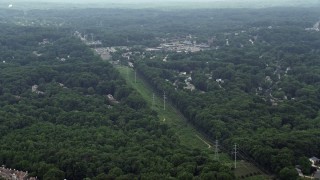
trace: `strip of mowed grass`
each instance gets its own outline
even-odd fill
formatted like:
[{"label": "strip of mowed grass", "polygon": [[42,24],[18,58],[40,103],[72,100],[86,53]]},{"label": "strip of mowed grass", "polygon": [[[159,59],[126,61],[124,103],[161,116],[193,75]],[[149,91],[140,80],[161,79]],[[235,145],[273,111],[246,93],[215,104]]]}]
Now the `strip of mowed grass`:
[{"label": "strip of mowed grass", "polygon": [[[118,66],[116,67],[122,76],[130,86],[136,90],[146,101],[151,108],[155,110],[158,114],[159,121],[168,125],[171,129],[175,131],[177,136],[178,136],[182,145],[190,147],[199,149],[208,153],[210,158],[215,159],[214,145],[211,143],[196,130],[193,126],[186,122],[186,121],[174,107],[167,102],[166,105],[166,110],[164,110],[163,97],[155,93],[150,85],[141,78],[137,73],[136,80],[134,70],[125,66]],[[235,170],[235,175],[241,179],[241,177],[248,178],[258,178],[259,180],[270,179],[268,176],[258,173],[261,171],[254,166],[250,163],[243,161],[238,161],[238,166]],[[225,153],[219,153],[219,161],[228,166],[233,166],[233,162],[231,158]],[[155,95],[153,104],[153,94]],[[211,147],[209,148],[208,143]]]},{"label": "strip of mowed grass", "polygon": [[[150,86],[141,78],[137,74],[137,80],[135,83],[135,74],[133,69],[127,67],[119,66],[117,68],[120,73],[127,83],[128,84],[141,94],[141,95],[147,102],[150,107],[155,110],[158,114],[159,121],[168,125],[171,129],[175,131],[181,142],[181,144],[189,147],[194,148],[209,150],[208,145],[203,141],[196,136],[201,136],[195,129],[182,118],[178,111],[174,108],[166,101],[166,108],[164,111],[164,106],[163,97],[155,93],[154,104],[153,103],[153,94],[154,92]],[[200,138],[204,139],[203,137]]]},{"label": "strip of mowed grass", "polygon": [[252,164],[248,162],[241,160],[239,161],[237,161],[237,167],[234,171],[235,175],[238,179],[255,180],[267,180],[272,178],[266,175],[258,169]]}]

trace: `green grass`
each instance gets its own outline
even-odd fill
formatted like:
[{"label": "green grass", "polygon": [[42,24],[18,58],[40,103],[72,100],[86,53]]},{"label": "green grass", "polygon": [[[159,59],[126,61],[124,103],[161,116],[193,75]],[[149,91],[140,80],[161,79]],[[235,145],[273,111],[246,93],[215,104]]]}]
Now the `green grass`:
[{"label": "green grass", "polygon": [[[267,180],[272,178],[266,175],[258,169],[252,164],[248,162],[240,160],[241,161],[237,161],[237,168],[234,170],[235,176],[239,178],[240,179],[242,179],[241,177],[245,177],[243,179],[250,180]],[[233,163],[232,166],[234,165]]]},{"label": "green grass", "polygon": [[151,87],[138,76],[135,83],[135,76],[133,70],[126,67],[118,67],[119,72],[129,85],[133,87],[136,91],[140,93],[147,102],[150,107],[155,110],[158,114],[159,121],[166,124],[175,131],[181,142],[181,144],[192,148],[196,148],[208,151],[213,151],[211,146],[210,150],[207,144],[202,140],[206,139],[201,136],[197,131],[180,116],[178,111],[167,103],[166,104],[166,110],[164,110],[163,98],[155,94],[155,102],[152,108],[153,91]]},{"label": "green grass", "polygon": [[256,176],[246,177],[245,180],[268,180],[273,178],[270,178],[264,175],[254,175]]},{"label": "green grass", "polygon": [[[166,106],[166,110],[164,110],[163,97],[155,94],[155,102],[153,107],[152,104],[153,91],[152,87],[141,78],[137,74],[137,79],[135,83],[135,75],[134,71],[130,68],[119,66],[117,68],[122,76],[130,86],[134,88],[137,92],[141,94],[143,98],[147,101],[148,105],[158,113],[158,117],[160,122],[166,124],[173,130],[174,130],[179,138],[182,145],[190,147],[199,149],[208,153],[209,158],[215,159],[214,146],[210,143],[191,125],[183,118],[175,108],[168,104]],[[236,177],[247,176],[251,174],[256,174],[260,172],[260,174],[247,177],[251,179],[254,178],[261,180],[266,179],[270,179],[267,175],[261,174],[260,170],[250,163],[243,161],[238,161],[238,166],[234,172]],[[229,155],[225,153],[219,153],[219,161],[228,166],[233,167],[233,162]],[[208,148],[208,142],[211,146],[211,148]]]}]

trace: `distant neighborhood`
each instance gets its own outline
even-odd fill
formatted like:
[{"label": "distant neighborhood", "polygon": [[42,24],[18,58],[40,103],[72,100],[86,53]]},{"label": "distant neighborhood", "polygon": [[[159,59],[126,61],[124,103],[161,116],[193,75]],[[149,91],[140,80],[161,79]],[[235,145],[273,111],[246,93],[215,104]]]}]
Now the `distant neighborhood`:
[{"label": "distant neighborhood", "polygon": [[3,178],[1,179],[10,180],[37,180],[37,177],[28,177],[28,170],[27,172],[21,171],[15,169],[7,168],[3,165],[0,168],[0,179]]},{"label": "distant neighborhood", "polygon": [[162,42],[159,47],[153,48],[146,48],[146,51],[170,51],[179,53],[182,52],[197,52],[203,50],[209,50],[210,48],[210,40],[208,40],[208,44],[204,43],[197,44],[196,37],[192,37],[192,35],[190,35],[183,38],[175,38],[171,39],[161,38],[158,39]]}]

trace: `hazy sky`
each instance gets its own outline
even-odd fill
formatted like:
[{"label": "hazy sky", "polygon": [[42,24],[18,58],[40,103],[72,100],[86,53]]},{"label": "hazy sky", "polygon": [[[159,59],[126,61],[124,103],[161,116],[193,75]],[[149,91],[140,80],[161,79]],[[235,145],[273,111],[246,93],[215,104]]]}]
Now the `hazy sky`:
[{"label": "hazy sky", "polygon": [[[3,2],[12,2],[10,3],[19,2],[57,2],[62,3],[60,2],[69,3],[95,3],[99,2],[100,3],[104,3],[102,2],[108,3],[112,2],[113,3],[126,2],[133,3],[146,2],[150,3],[155,2],[197,2],[235,2],[251,2],[249,1],[256,2],[266,2],[271,1],[269,0],[0,0]],[[297,1],[309,3],[307,2],[319,2],[319,0],[291,0],[293,1]],[[291,2],[288,0],[277,0],[280,2]]]},{"label": "hazy sky", "polygon": [[[48,2],[67,3],[161,3],[168,2],[166,3],[175,2],[222,2],[227,2],[231,3],[234,2],[261,2],[266,3],[270,1],[274,1],[273,2],[276,0],[1,0],[0,1],[11,3],[18,2]],[[293,2],[297,2],[312,3],[319,2],[319,0],[291,0]],[[290,0],[277,0],[279,3],[286,2],[290,2]]]},{"label": "hazy sky", "polygon": [[[10,0],[12,1],[8,0],[6,1],[14,3],[15,2],[45,2],[68,3],[157,3],[162,2],[160,3],[167,2],[213,2],[222,1],[220,2],[242,1],[240,0]],[[241,0],[243,1],[247,1],[249,0]],[[3,0],[5,1],[7,0]]]},{"label": "hazy sky", "polygon": [[[201,8],[226,8],[230,7],[235,8],[242,8],[259,7],[259,8],[263,7],[286,6],[296,6],[300,7],[305,6],[320,6],[320,0],[0,0],[0,7],[8,7],[9,4],[13,4],[13,8],[20,8],[24,6],[32,3],[39,2],[39,4],[50,3],[57,3],[78,4],[85,7],[89,7],[89,5],[86,6],[85,4],[91,4],[90,8],[91,7],[117,7],[119,6],[111,6],[114,5],[121,5],[118,7],[151,7],[185,7],[192,8],[196,7]],[[98,6],[101,5],[103,4],[103,6]]]}]

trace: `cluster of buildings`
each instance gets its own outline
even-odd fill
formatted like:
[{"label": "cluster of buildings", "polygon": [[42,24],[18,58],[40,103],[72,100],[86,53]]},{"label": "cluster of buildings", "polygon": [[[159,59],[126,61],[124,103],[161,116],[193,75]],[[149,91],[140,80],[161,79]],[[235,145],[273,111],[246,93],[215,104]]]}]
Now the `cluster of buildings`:
[{"label": "cluster of buildings", "polygon": [[194,91],[196,89],[194,85],[191,83],[192,79],[191,77],[187,77],[189,78],[185,79],[185,84],[187,85],[182,88],[184,89],[188,89],[186,90]]},{"label": "cluster of buildings", "polygon": [[44,92],[38,90],[39,86],[37,85],[33,85],[31,89],[33,93],[40,94],[44,94]]},{"label": "cluster of buildings", "polygon": [[42,54],[37,52],[38,51],[33,51],[33,55],[37,56],[38,57],[42,56]]},{"label": "cluster of buildings", "polygon": [[83,36],[80,32],[76,31],[75,31],[73,35],[77,37],[87,45],[89,46],[93,46],[102,45],[102,42],[99,40],[94,40],[93,35],[92,33],[91,36],[91,40],[88,39],[88,35],[84,34]]},{"label": "cluster of buildings", "polygon": [[316,157],[312,157],[310,158],[309,159],[309,160],[311,163],[312,168],[316,169],[316,171],[312,171],[314,172],[309,176],[304,175],[299,167],[300,166],[296,166],[296,169],[300,177],[311,179],[317,179],[315,180],[319,179],[320,180],[320,159]]},{"label": "cluster of buildings", "polygon": [[28,171],[24,172],[25,171],[19,171],[15,169],[5,168],[5,167],[3,164],[1,168],[0,166],[0,178],[7,180],[37,180],[37,177],[28,177]]},{"label": "cluster of buildings", "polygon": [[203,50],[208,50],[210,49],[210,45],[205,43],[200,43],[199,45],[195,39],[190,35],[185,38],[177,39],[172,39],[166,40],[168,39],[163,39],[161,40],[165,42],[163,43],[161,43],[159,47],[153,48],[146,48],[146,51],[168,51],[180,53],[181,52],[197,52]]},{"label": "cluster of buildings", "polygon": [[[191,73],[190,75],[187,75],[187,72],[179,72],[179,77],[181,77],[185,78],[184,83],[183,89],[189,90],[191,91],[193,91],[197,88],[191,83],[192,81]],[[175,86],[176,91],[178,87],[179,80],[176,80],[173,84],[173,86]]]},{"label": "cluster of buildings", "polygon": [[117,104],[120,102],[116,100],[113,96],[114,95],[109,94],[108,93],[107,98],[111,104]]},{"label": "cluster of buildings", "polygon": [[44,46],[48,44],[52,44],[51,43],[48,39],[43,39],[42,42],[38,42],[39,47],[40,46]]},{"label": "cluster of buildings", "polygon": [[[213,38],[209,39],[207,43],[202,43],[198,44],[196,40],[195,41],[196,37],[193,37],[190,35],[184,38],[172,38],[168,39],[162,38],[158,38],[158,40],[162,42],[159,46],[160,47],[152,48],[145,48],[144,50],[148,52],[176,52],[178,53],[183,52],[187,53],[188,52],[198,52],[203,50],[207,50],[211,49],[210,44],[212,44],[214,40]],[[130,47],[124,46],[104,47],[98,46],[100,47],[95,47],[93,48],[94,52],[100,55],[103,60],[110,60],[112,57],[112,53],[114,53],[118,51],[118,50],[122,50],[126,52],[121,54],[122,58],[122,59],[130,61],[133,57],[138,57],[145,58],[145,53],[141,53],[140,51],[130,51],[131,49]],[[91,45],[102,45],[101,41],[93,41],[93,37],[91,41],[87,40],[87,35],[83,35],[79,32],[75,30],[74,36],[78,37],[80,39],[86,44],[90,46]],[[114,61],[110,63],[114,64],[118,64],[120,60],[118,61]],[[163,60],[163,61],[167,61],[167,55]],[[153,56],[149,58],[152,59],[156,57],[157,56]]]},{"label": "cluster of buildings", "polygon": [[116,49],[113,47],[102,47],[98,48],[95,48],[94,51],[98,54],[100,55],[103,60],[107,60],[111,59],[111,53],[116,52]]},{"label": "cluster of buildings", "polygon": [[304,30],[311,31],[315,31],[319,32],[320,30],[320,21],[316,22],[312,28],[307,28]]},{"label": "cluster of buildings", "polygon": [[[100,55],[103,60],[110,60],[112,57],[112,53],[114,53],[118,51],[119,50],[124,50],[128,51],[131,49],[126,46],[116,46],[112,47],[105,47],[93,48],[94,52]],[[132,52],[126,52],[128,53],[123,53],[122,56],[123,57],[129,60],[131,55],[132,55]]]},{"label": "cluster of buildings", "polygon": [[312,167],[313,167],[317,169],[318,170],[314,172],[311,177],[313,177],[315,179],[320,179],[320,159],[319,159],[316,157],[312,157],[308,159],[310,160]]}]

